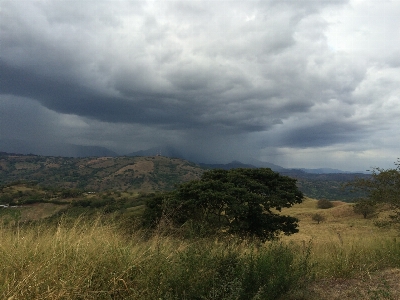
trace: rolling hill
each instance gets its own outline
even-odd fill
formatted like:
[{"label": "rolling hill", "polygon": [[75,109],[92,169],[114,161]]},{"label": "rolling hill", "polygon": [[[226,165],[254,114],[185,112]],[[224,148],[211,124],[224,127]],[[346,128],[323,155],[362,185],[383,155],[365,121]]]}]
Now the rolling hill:
[{"label": "rolling hill", "polygon": [[[207,169],[219,168],[223,169],[240,168],[251,168],[256,166],[234,161],[228,164],[196,164],[183,159],[160,156],[74,157],[61,157],[0,153],[0,185],[21,180],[36,182],[43,186],[50,186],[66,188],[76,188],[86,191],[103,191],[108,190],[138,192],[150,192],[173,189],[175,185],[198,178]],[[343,185],[357,177],[365,177],[371,175],[344,173],[320,174],[313,174],[298,170],[283,169],[275,170],[281,174],[297,179],[299,188],[306,196],[318,199],[325,198],[331,200],[338,200],[351,202],[360,195],[352,193],[349,189],[343,189]]]},{"label": "rolling hill", "polygon": [[51,157],[31,155],[12,155],[3,153],[0,157],[0,184],[18,181],[34,181],[44,186],[51,186],[67,188],[78,188],[87,191],[102,191],[107,190],[130,191],[140,191],[147,192],[161,190],[172,190],[175,184],[195,179],[200,177],[203,171],[200,167],[193,163],[180,159],[173,159],[161,156],[143,157],[86,157],[82,158],[62,157]]}]

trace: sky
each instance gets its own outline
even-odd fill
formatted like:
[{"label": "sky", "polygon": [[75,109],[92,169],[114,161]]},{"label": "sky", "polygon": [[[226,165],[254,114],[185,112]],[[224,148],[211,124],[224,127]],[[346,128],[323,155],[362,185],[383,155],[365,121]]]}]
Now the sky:
[{"label": "sky", "polygon": [[245,161],[252,158],[292,168],[312,168],[329,167],[348,171],[365,170],[373,167],[392,168],[400,152],[400,0],[309,0],[176,1],[88,0],[82,1],[60,0],[0,0],[0,138],[32,141],[36,143],[69,143],[83,145],[103,146],[120,154],[166,145],[175,147],[182,153],[203,162],[228,162],[234,160]]}]

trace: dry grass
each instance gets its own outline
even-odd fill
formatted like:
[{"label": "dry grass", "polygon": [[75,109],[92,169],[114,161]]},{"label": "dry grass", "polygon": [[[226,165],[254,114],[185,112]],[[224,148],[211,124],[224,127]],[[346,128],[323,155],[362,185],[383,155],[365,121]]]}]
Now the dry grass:
[{"label": "dry grass", "polygon": [[[226,242],[211,240],[201,245],[167,236],[156,235],[145,240],[139,231],[128,236],[121,233],[117,223],[102,223],[101,218],[90,221],[81,218],[69,223],[64,219],[55,227],[45,225],[29,227],[0,227],[0,294],[2,299],[151,299],[165,292],[160,290],[163,285],[162,280],[170,279],[177,290],[181,284],[190,286],[197,285],[202,288],[202,282],[215,264],[214,258],[228,249]],[[302,203],[282,212],[299,218],[300,232],[294,235],[282,237],[283,243],[289,245],[300,261],[306,252],[310,251],[315,279],[311,284],[294,291],[282,299],[312,300],[321,299],[400,299],[400,244],[399,232],[390,228],[377,228],[373,222],[388,212],[384,212],[372,219],[365,219],[360,215],[355,215],[351,204],[336,201],[333,208],[325,210],[316,209],[316,200],[307,199]],[[255,249],[245,242],[234,246],[225,258],[234,253],[250,254]],[[326,218],[325,222],[318,224],[310,218],[316,212],[323,214]],[[199,259],[204,259],[207,267],[198,266]],[[210,252],[198,252],[203,247],[210,247]],[[43,214],[49,213],[50,208],[46,206],[43,210]],[[198,271],[192,271],[193,267],[198,267]],[[190,265],[178,265],[182,262]],[[206,299],[224,299],[216,297]],[[197,292],[192,290],[193,296]]]},{"label": "dry grass", "polygon": [[[314,244],[323,244],[327,242],[342,242],[356,239],[365,241],[372,240],[382,237],[395,237],[400,234],[395,228],[379,228],[374,225],[374,221],[380,218],[387,216],[388,212],[383,212],[373,218],[364,219],[361,215],[358,215],[353,212],[353,204],[338,201],[334,201],[334,207],[329,209],[317,209],[317,200],[307,198],[302,204],[295,205],[291,208],[282,210],[282,213],[297,217],[300,220],[299,225],[299,233],[282,239],[286,241],[294,241],[299,242],[312,240]],[[326,217],[325,221],[319,224],[312,220],[312,214],[318,213]]]},{"label": "dry grass", "polygon": [[27,205],[18,209],[21,211],[21,215],[20,220],[22,222],[26,221],[39,220],[49,217],[66,208],[69,205],[64,205],[48,203],[37,203],[35,204]]},{"label": "dry grass", "polygon": [[[7,228],[0,230],[0,257],[1,263],[0,294],[3,299],[109,299],[110,292],[124,289],[123,276],[129,266],[134,266],[135,260],[140,260],[146,253],[146,247],[150,246],[145,243],[134,245],[135,241],[124,241],[113,226],[104,226],[96,223],[99,219],[90,224],[82,220],[78,220],[71,226],[67,224],[61,224],[55,228],[44,226],[29,228],[17,228],[13,233]],[[100,288],[103,284],[109,288],[102,293]],[[103,282],[105,277],[109,282]]]},{"label": "dry grass", "polygon": [[[102,219],[98,218],[89,222],[81,218],[71,223],[67,220],[63,220],[56,226],[4,227],[0,229],[0,299],[190,299],[234,299],[240,294],[285,291],[298,279],[302,280],[303,273],[294,257],[292,248],[278,245],[247,253],[253,247],[240,244],[229,244],[207,240],[186,241],[166,236],[155,235],[145,240],[138,232],[129,236],[123,236],[115,223],[103,223]],[[266,282],[270,291],[261,291],[257,286]],[[255,268],[248,268],[251,263]],[[242,289],[246,285],[250,289]]]},{"label": "dry grass", "polygon": [[[308,295],[303,299],[400,299],[400,242],[399,231],[394,228],[379,228],[373,224],[377,220],[384,220],[390,214],[386,209],[371,218],[364,219],[361,215],[354,214],[353,205],[338,201],[334,201],[334,207],[329,209],[317,209],[317,200],[307,199],[302,203],[282,212],[299,218],[299,234],[281,237],[283,241],[303,244],[312,243],[311,258],[315,265],[316,281],[307,289]],[[316,213],[323,215],[327,219],[319,224],[312,220],[312,215]]]},{"label": "dry grass", "polygon": [[309,299],[330,300],[337,300],[372,299],[370,300],[379,299],[400,299],[400,268],[388,268],[388,269],[378,272],[373,273],[368,276],[348,279],[327,279],[318,281],[312,284],[309,290]]}]

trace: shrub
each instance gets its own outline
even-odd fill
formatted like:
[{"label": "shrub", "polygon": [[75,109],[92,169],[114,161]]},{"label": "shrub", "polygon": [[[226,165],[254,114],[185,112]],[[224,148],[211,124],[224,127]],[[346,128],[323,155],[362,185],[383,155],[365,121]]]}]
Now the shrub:
[{"label": "shrub", "polygon": [[318,225],[321,222],[325,221],[326,218],[322,215],[318,213],[312,215],[312,220],[317,222]]},{"label": "shrub", "polygon": [[[353,181],[350,185],[356,190],[361,190],[367,193],[367,197],[366,200],[368,200],[370,204],[376,203],[379,204],[389,204],[393,210],[394,214],[390,216],[393,223],[400,223],[400,160],[399,158],[395,164],[397,168],[393,169],[389,169],[373,168],[371,176],[367,179],[357,179]],[[369,212],[367,215],[364,215],[365,219]]]},{"label": "shrub", "polygon": [[317,208],[322,209],[328,209],[333,207],[333,203],[330,201],[326,199],[320,199],[317,204]]},{"label": "shrub", "polygon": [[376,211],[376,204],[375,202],[370,200],[371,199],[364,198],[360,198],[356,203],[353,208],[355,213],[363,215],[364,219],[365,219],[369,216],[374,214]]}]

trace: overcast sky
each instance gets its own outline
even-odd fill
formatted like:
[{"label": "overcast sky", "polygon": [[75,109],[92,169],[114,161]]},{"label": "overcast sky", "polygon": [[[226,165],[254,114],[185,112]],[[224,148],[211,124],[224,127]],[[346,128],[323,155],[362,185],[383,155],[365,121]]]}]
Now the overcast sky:
[{"label": "overcast sky", "polygon": [[389,168],[400,154],[400,1],[370,0],[307,0],[218,1],[46,0],[0,0],[0,139],[34,140],[42,143],[59,142],[103,146],[122,154],[163,145],[171,145],[188,155],[198,155],[205,162],[226,162],[236,159],[244,161],[250,157],[288,167],[328,167],[351,171],[368,169],[372,166]]}]

